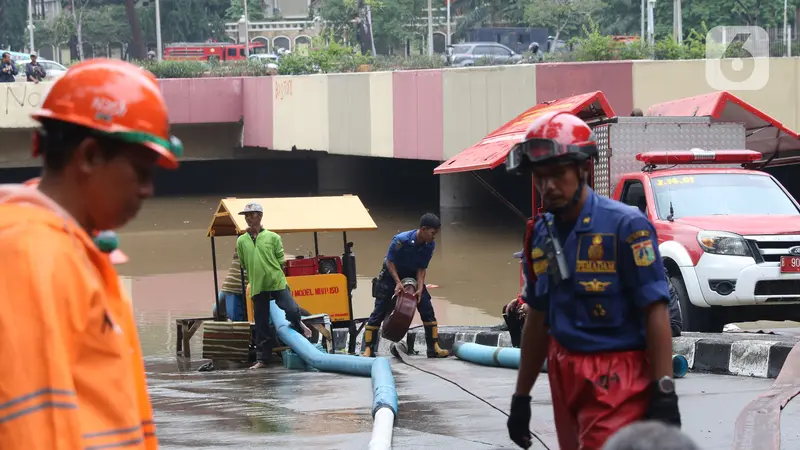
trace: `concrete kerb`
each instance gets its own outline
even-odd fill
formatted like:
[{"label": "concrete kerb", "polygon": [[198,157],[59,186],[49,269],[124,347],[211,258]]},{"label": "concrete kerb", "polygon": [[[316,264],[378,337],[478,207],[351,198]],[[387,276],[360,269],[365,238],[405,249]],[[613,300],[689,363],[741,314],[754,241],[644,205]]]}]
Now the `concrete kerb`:
[{"label": "concrete kerb", "polygon": [[[685,333],[681,337],[673,338],[673,351],[686,357],[691,371],[765,378],[777,378],[790,351],[800,339],[792,336],[749,333]],[[450,350],[456,341],[469,342],[490,346],[511,347],[509,332],[495,331],[487,327],[445,326],[439,328],[439,343],[442,348]],[[426,347],[424,331],[421,325],[410,329],[406,337],[409,352],[424,352]],[[347,345],[348,331],[344,329],[334,329],[337,353],[345,351]],[[389,355],[389,346],[392,342],[380,338],[377,349],[379,355]],[[363,335],[363,330],[357,337],[356,351],[360,352]]]}]

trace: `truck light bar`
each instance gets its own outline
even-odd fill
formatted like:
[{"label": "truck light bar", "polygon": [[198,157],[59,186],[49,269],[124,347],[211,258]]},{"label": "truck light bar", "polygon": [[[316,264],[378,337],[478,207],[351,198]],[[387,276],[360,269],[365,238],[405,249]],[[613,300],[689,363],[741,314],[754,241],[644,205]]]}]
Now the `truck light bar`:
[{"label": "truck light bar", "polygon": [[761,152],[746,150],[730,150],[708,151],[700,149],[693,149],[688,151],[660,151],[641,153],[637,154],[636,159],[648,165],[702,164],[745,164],[754,162],[762,158]]}]

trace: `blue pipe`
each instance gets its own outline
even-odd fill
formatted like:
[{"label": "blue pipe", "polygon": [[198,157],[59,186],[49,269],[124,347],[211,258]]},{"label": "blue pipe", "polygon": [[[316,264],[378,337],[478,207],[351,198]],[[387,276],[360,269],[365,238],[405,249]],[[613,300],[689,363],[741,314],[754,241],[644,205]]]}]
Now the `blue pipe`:
[{"label": "blue pipe", "polygon": [[[488,366],[503,367],[515,369],[519,369],[520,359],[520,348],[496,347],[464,342],[455,342],[453,346],[454,353],[457,358],[474,363]],[[541,371],[546,373],[547,364],[546,360]]]},{"label": "blue pipe", "polygon": [[[453,349],[456,357],[463,360],[487,366],[503,367],[515,369],[519,369],[520,359],[520,348],[494,347],[471,343],[463,342],[454,342]],[[673,377],[678,378],[684,377],[688,371],[688,361],[683,355],[673,355],[672,363],[673,365]],[[542,370],[543,374],[547,372],[547,363],[545,360]]]},{"label": "blue pipe", "polygon": [[398,398],[396,388],[389,361],[385,358],[370,358],[348,355],[329,354],[321,352],[303,336],[293,329],[286,317],[285,312],[271,301],[270,306],[270,318],[281,341],[288,346],[309,366],[323,372],[332,372],[363,376],[372,376],[373,404],[372,412],[373,418],[378,410],[382,408],[389,408],[396,417],[398,409]]}]

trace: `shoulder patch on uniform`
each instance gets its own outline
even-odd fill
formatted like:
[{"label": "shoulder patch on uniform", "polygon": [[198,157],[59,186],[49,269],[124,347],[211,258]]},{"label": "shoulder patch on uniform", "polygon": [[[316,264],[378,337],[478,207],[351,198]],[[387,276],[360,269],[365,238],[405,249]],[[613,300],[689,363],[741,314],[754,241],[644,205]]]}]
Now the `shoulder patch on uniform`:
[{"label": "shoulder patch on uniform", "polygon": [[538,248],[534,248],[531,253],[531,258],[534,259],[544,257],[544,253],[542,249]]},{"label": "shoulder patch on uniform", "polygon": [[652,264],[655,260],[655,250],[652,243],[652,240],[648,239],[634,244],[631,246],[633,253],[634,260],[636,265],[642,267],[646,267]]},{"label": "shoulder patch on uniform", "polygon": [[394,246],[396,250],[398,250],[402,248],[402,241],[398,240],[397,241]]},{"label": "shoulder patch on uniform", "polygon": [[533,263],[533,267],[532,269],[535,275],[538,276],[546,272],[547,270],[549,265],[549,261],[546,259],[542,259]]},{"label": "shoulder patch on uniform", "polygon": [[636,231],[630,235],[626,238],[626,243],[631,244],[635,241],[642,238],[648,238],[652,235],[651,234],[649,230],[638,230],[640,231]]}]

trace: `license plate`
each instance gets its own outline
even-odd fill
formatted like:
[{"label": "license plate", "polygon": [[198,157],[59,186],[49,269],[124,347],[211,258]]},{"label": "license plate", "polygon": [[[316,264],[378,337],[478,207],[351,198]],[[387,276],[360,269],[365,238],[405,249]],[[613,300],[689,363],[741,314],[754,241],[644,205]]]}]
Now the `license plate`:
[{"label": "license plate", "polygon": [[781,256],[780,263],[780,271],[783,273],[800,273],[800,256]]}]

